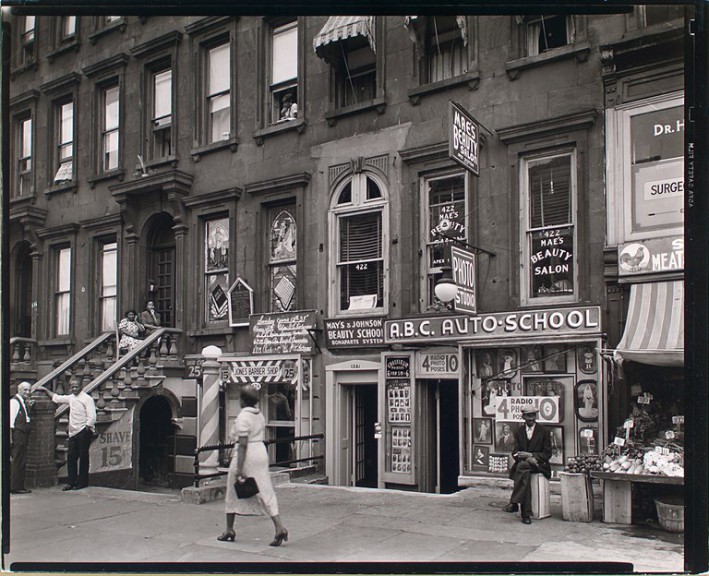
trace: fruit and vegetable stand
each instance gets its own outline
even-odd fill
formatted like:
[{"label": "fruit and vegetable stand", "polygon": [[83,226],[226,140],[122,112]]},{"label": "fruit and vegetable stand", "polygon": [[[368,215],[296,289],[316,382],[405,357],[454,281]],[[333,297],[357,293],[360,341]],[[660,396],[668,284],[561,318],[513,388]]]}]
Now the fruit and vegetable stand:
[{"label": "fruit and vegetable stand", "polygon": [[604,472],[594,471],[590,473],[591,478],[603,479],[603,521],[607,523],[632,524],[632,492],[634,483],[645,483],[684,486],[684,477],[677,477],[645,474],[641,475],[622,473]]}]

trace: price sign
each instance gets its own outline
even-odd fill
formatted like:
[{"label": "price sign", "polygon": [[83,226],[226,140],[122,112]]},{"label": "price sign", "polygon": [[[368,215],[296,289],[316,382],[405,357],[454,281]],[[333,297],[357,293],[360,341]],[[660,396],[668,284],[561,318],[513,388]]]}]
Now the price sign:
[{"label": "price sign", "polygon": [[665,438],[669,440],[671,440],[675,438],[675,432],[671,430],[669,430],[665,432]]},{"label": "price sign", "polygon": [[627,420],[626,420],[623,425],[624,428],[629,429],[634,427],[634,421],[631,419]]},{"label": "price sign", "polygon": [[620,437],[615,437],[614,440],[613,444],[619,446],[624,446],[626,441],[625,440],[624,438]]},{"label": "price sign", "polygon": [[496,421],[512,421],[523,422],[521,411],[522,407],[528,405],[534,406],[538,411],[538,420],[542,423],[559,423],[561,412],[559,408],[559,401],[560,397],[556,396],[545,397],[545,396],[503,396],[497,398]]},{"label": "price sign", "polygon": [[581,430],[580,431],[580,436],[583,438],[588,438],[593,437],[594,433],[592,429],[586,428]]},{"label": "price sign", "polygon": [[673,416],[672,419],[673,424],[684,424],[684,415],[676,415],[678,416]]}]

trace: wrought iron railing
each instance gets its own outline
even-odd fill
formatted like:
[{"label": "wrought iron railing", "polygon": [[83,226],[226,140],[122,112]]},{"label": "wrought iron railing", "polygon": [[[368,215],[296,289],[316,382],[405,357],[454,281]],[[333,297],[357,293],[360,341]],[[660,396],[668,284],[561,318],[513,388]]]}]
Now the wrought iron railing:
[{"label": "wrought iron railing", "polygon": [[[200,466],[199,455],[204,452],[217,450],[222,453],[228,450],[232,450],[238,444],[234,443],[226,444],[209,445],[198,448],[194,451],[194,487],[198,487],[201,480],[217,477],[227,474],[227,471],[221,470],[214,473],[204,474],[200,474]],[[267,447],[272,444],[319,439],[325,438],[323,433],[311,435],[279,438],[263,441]],[[323,455],[316,455],[296,459],[284,460],[269,463],[269,467],[282,466],[304,462],[311,462],[324,459]]]}]

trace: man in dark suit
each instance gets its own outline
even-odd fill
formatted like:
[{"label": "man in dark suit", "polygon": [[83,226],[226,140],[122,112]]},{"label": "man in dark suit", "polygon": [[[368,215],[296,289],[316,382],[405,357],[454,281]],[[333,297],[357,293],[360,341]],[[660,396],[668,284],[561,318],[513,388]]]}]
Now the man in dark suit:
[{"label": "man in dark suit", "polygon": [[31,399],[31,384],[23,380],[18,386],[17,394],[10,399],[10,423],[11,433],[10,437],[11,447],[11,494],[24,494],[32,492],[25,487],[26,457],[31,426],[30,409],[33,403]]},{"label": "man in dark suit", "polygon": [[520,410],[525,424],[514,431],[515,443],[512,455],[514,459],[514,463],[510,471],[509,477],[515,481],[509,504],[503,509],[507,512],[516,512],[521,504],[522,523],[531,525],[531,473],[540,473],[549,479],[551,475],[551,468],[549,462],[552,455],[552,444],[549,430],[535,421],[539,410],[533,406],[525,406]]},{"label": "man in dark suit", "polygon": [[148,335],[162,325],[161,324],[160,314],[155,311],[155,305],[153,301],[147,301],[146,308],[140,315],[139,322],[145,326],[147,336]]}]

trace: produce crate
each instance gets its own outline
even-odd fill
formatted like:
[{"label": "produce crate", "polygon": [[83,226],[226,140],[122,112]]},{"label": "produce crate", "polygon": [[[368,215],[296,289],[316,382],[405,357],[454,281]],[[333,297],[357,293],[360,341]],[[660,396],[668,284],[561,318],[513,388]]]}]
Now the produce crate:
[{"label": "produce crate", "polygon": [[594,508],[594,499],[591,482],[589,475],[585,473],[579,473],[559,472],[561,486],[562,506],[562,515],[564,520],[576,522],[590,522],[593,520]]},{"label": "produce crate", "polygon": [[684,505],[681,498],[672,498],[664,497],[662,498],[655,498],[655,503],[657,511],[659,524],[666,531],[678,533],[684,532]]}]

